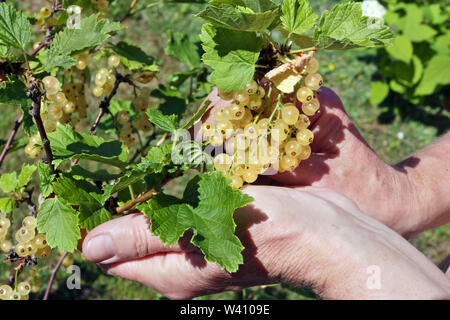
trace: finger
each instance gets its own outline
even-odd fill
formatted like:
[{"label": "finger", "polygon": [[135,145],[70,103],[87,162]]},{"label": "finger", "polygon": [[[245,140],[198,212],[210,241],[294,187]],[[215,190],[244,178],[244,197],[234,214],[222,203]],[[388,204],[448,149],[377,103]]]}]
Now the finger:
[{"label": "finger", "polygon": [[108,274],[116,276],[141,283],[156,290],[171,299],[188,299],[197,296],[222,291],[226,285],[226,282],[231,276],[223,270],[216,264],[206,262],[201,254],[195,253],[172,252],[170,253],[153,255],[140,259],[102,266],[102,269]]},{"label": "finger", "polygon": [[134,259],[161,252],[178,251],[198,251],[189,241],[188,235],[184,236],[175,246],[169,246],[161,242],[158,237],[154,236],[150,233],[150,222],[143,214],[131,214],[105,223],[92,230],[86,237],[83,243],[83,255],[90,261],[96,263],[113,263],[126,260]]}]

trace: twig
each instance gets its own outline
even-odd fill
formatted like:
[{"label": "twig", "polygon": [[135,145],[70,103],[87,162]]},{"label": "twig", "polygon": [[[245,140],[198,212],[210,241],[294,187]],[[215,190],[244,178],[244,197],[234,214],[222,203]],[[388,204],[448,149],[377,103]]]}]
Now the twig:
[{"label": "twig", "polygon": [[48,284],[44,295],[43,300],[48,300],[48,297],[55,278],[57,272],[60,268],[64,260],[68,253],[66,250],[62,255],[55,267],[53,268]]},{"label": "twig", "polygon": [[100,110],[95,121],[90,130],[91,135],[95,134],[95,131],[103,116],[107,113],[111,114],[109,110],[109,107],[112,99],[117,93],[118,88],[121,83],[125,82],[131,84],[130,78],[129,80],[130,75],[126,75],[124,76],[119,73],[116,73],[116,80],[113,89],[109,95],[102,100],[99,106]]},{"label": "twig", "polygon": [[138,2],[138,0],[132,0],[132,1],[128,10],[126,13],[120,20],[121,23],[125,21],[127,19],[132,15],[131,12],[134,8]]},{"label": "twig", "polygon": [[152,190],[151,190],[135,199],[120,207],[118,207],[115,209],[115,213],[118,214],[120,214],[131,209],[137,205],[148,200],[154,195],[157,193],[153,188]]},{"label": "twig", "polygon": [[31,113],[35,121],[39,134],[41,138],[46,155],[46,161],[49,165],[51,173],[56,174],[57,173],[53,164],[54,157],[50,146],[50,142],[47,136],[40,113],[42,92],[40,91],[39,84],[36,80],[33,80],[28,88],[27,94],[33,102],[33,106],[31,110]]},{"label": "twig", "polygon": [[18,130],[20,127],[23,121],[23,114],[17,121],[16,119],[14,126],[8,139],[0,155],[0,168],[4,160],[9,149],[10,149],[16,134],[17,134]]},{"label": "twig", "polygon": [[149,147],[151,143],[154,139],[156,135],[154,133],[148,137],[146,142],[142,147],[142,148],[137,150],[130,160],[129,162],[132,163],[136,160],[138,156],[143,154],[145,150]]}]

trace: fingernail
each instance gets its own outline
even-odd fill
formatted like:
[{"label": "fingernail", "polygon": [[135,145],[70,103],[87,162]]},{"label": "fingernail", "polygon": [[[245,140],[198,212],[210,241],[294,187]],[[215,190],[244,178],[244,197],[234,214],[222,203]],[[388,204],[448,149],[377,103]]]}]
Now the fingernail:
[{"label": "fingernail", "polygon": [[90,261],[96,263],[104,263],[109,260],[115,257],[115,249],[114,244],[111,238],[108,234],[101,234],[89,240],[87,244],[86,249],[84,253],[85,257]]}]

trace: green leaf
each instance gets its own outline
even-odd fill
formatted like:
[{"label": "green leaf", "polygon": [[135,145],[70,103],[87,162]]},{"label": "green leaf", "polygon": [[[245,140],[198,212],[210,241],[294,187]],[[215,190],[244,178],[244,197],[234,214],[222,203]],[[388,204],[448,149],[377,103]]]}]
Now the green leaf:
[{"label": "green leaf", "polygon": [[280,18],[284,28],[288,33],[288,39],[290,34],[294,34],[301,35],[313,27],[317,23],[318,16],[310,6],[308,0],[284,0],[282,8],[283,15]]},{"label": "green leaf", "polygon": [[175,57],[186,65],[191,68],[197,67],[201,61],[199,53],[199,49],[197,44],[189,35],[180,33],[176,33],[169,29],[169,38],[167,44],[166,53],[167,55]]},{"label": "green leaf", "polygon": [[108,164],[121,168],[128,166],[127,162],[128,154],[124,146],[118,140],[105,140],[101,137],[75,132],[70,125],[61,125],[53,132],[48,134],[55,160],[54,161],[55,166],[59,166],[63,161],[77,158],[80,159],[85,159]]},{"label": "green leaf", "polygon": [[[7,154],[9,154],[22,149],[28,144],[28,139],[26,138],[21,138],[19,139],[15,139],[12,144],[10,148],[8,149]],[[3,149],[7,141],[2,139],[0,139],[0,149]]]},{"label": "green leaf", "polygon": [[74,252],[77,247],[78,241],[81,237],[80,230],[78,224],[77,212],[70,206],[61,201],[62,200],[56,197],[44,201],[41,205],[37,216],[38,228],[39,233],[45,233],[48,244],[53,248],[57,247],[61,250],[70,252]]},{"label": "green leaf", "polygon": [[433,24],[435,25],[439,25],[443,23],[449,19],[448,15],[442,13],[441,8],[439,4],[430,4],[432,5],[425,6],[422,8],[425,18]]},{"label": "green leaf", "polygon": [[388,95],[389,93],[389,86],[384,82],[378,81],[373,83],[371,88],[370,95],[370,103],[373,105],[377,105],[384,101]]},{"label": "green leaf", "polygon": [[412,84],[416,84],[421,80],[423,73],[423,66],[422,62],[419,57],[418,57],[414,55],[412,59],[412,63],[414,70],[413,78],[412,80]]},{"label": "green leaf", "polygon": [[409,27],[405,28],[404,35],[414,42],[420,42],[429,40],[429,39],[434,37],[437,33],[437,31],[431,27],[427,25],[423,24],[418,25],[414,24]]},{"label": "green leaf", "polygon": [[31,27],[29,22],[25,14],[21,12],[16,10],[12,5],[4,3],[0,3],[0,42],[8,46],[20,49],[24,49],[30,40],[31,36]]},{"label": "green leaf", "polygon": [[26,185],[35,171],[37,170],[37,167],[33,165],[23,165],[20,174],[19,173],[17,188],[20,188],[26,186]]},{"label": "green leaf", "polygon": [[263,31],[276,25],[280,14],[278,6],[268,0],[213,0],[205,9],[198,14],[198,16],[218,27],[241,31]]},{"label": "green leaf", "polygon": [[101,43],[110,37],[110,33],[118,31],[122,28],[119,22],[111,22],[106,19],[98,20],[98,14],[94,14],[81,20],[79,29],[72,29],[66,28],[55,36],[52,44],[48,50],[45,50],[46,54],[45,60],[43,62],[44,69],[49,72],[56,67],[70,68],[71,66],[75,65],[76,61],[71,55],[87,50]]},{"label": "green leaf", "polygon": [[157,126],[164,131],[173,132],[178,129],[178,117],[175,115],[164,115],[160,110],[156,109],[148,109],[146,113],[147,113],[150,122]]},{"label": "green leaf", "polygon": [[120,178],[110,191],[111,194],[118,192],[126,188],[130,185],[132,185],[142,180],[148,176],[154,174],[161,175],[164,169],[172,164],[171,158],[172,150],[172,146],[169,144],[164,144],[159,147],[152,147],[148,152],[146,156],[142,158],[141,162],[134,167]]},{"label": "green leaf", "polygon": [[85,181],[77,180],[67,177],[61,177],[53,184],[53,188],[56,195],[64,200],[68,204],[79,206],[79,222],[80,226],[88,231],[105,222],[111,220],[111,215],[107,210],[103,210],[102,196],[97,188]]},{"label": "green leaf", "polygon": [[[221,267],[230,272],[236,272],[243,262],[242,253],[243,247],[240,241],[234,234],[236,225],[233,220],[235,210],[252,202],[252,198],[238,190],[233,190],[229,185],[229,181],[220,172],[204,173],[198,181],[198,204],[195,208],[190,204],[173,197],[162,194],[157,195],[140,208],[151,220],[151,232],[160,237],[161,241],[170,245],[174,245],[188,228],[195,232],[191,242],[202,250],[207,261],[218,263]],[[191,188],[195,187],[191,183]]]},{"label": "green leaf", "polygon": [[394,39],[394,42],[392,46],[388,47],[386,47],[386,51],[392,56],[397,59],[409,64],[412,58],[413,54],[413,46],[411,42],[407,37],[400,35]]},{"label": "green leaf", "polygon": [[3,197],[5,198],[0,198],[0,212],[6,213],[10,213],[13,211],[16,206],[16,202],[12,199],[8,197]]},{"label": "green leaf", "polygon": [[121,177],[121,175],[117,174],[112,174],[110,173],[106,170],[102,169],[95,171],[90,171],[78,165],[72,167],[68,174],[75,179],[80,180],[99,181],[103,182],[104,181],[109,181],[117,179]]},{"label": "green leaf", "polygon": [[42,197],[46,198],[47,197],[53,192],[53,189],[52,182],[55,177],[55,174],[51,174],[51,171],[49,165],[42,162],[38,162],[37,166],[38,168],[38,173],[40,181],[39,186],[41,191]]},{"label": "green leaf", "polygon": [[255,70],[255,65],[259,57],[260,51],[263,45],[263,41],[254,33],[235,31],[220,28],[216,28],[210,24],[204,24],[202,27],[201,38],[203,48],[205,52],[202,58],[204,63],[208,65],[214,70],[211,75],[211,81],[218,87],[228,92],[235,90],[236,91],[242,90],[253,78]]},{"label": "green leaf", "polygon": [[141,162],[137,165],[140,170],[150,170],[154,173],[162,173],[163,169],[171,164],[172,146],[171,144],[164,144],[159,147],[154,147],[149,150],[146,156],[142,158]]},{"label": "green leaf", "polygon": [[347,49],[361,47],[372,47],[386,45],[390,45],[393,40],[393,34],[389,27],[382,25],[370,24],[369,17],[362,15],[361,3],[348,2],[337,5],[329,11],[324,11],[314,32],[314,39],[318,47],[331,50],[336,49]]},{"label": "green leaf", "polygon": [[[24,133],[29,137],[36,135],[38,133],[37,128],[31,115],[28,107],[22,106],[23,115],[23,119],[22,126]],[[30,100],[30,104],[31,106],[31,102]]]},{"label": "green leaf", "polygon": [[445,85],[450,84],[450,56],[446,55],[435,55],[428,63],[424,71],[422,80],[420,82],[415,91],[415,95],[422,96],[429,95],[433,93],[438,85]]},{"label": "green leaf", "polygon": [[129,41],[122,41],[116,44],[109,43],[108,48],[112,50],[116,54],[120,57],[121,62],[123,66],[132,71],[137,70],[153,71],[155,72],[159,70],[154,58],[148,55],[140,48],[134,43]]},{"label": "green leaf", "polygon": [[25,107],[31,104],[31,100],[26,96],[27,89],[25,85],[19,80],[18,80],[16,76],[11,76],[8,80],[0,83],[0,104],[19,106]]},{"label": "green leaf", "polygon": [[16,172],[13,172],[9,173],[5,173],[0,176],[0,188],[4,193],[8,193],[16,190],[18,183],[17,176]]}]

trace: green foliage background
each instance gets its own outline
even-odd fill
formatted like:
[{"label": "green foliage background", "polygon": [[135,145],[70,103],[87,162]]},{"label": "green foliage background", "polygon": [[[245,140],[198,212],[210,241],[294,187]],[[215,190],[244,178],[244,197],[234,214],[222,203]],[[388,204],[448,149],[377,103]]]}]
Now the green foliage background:
[{"label": "green foliage background", "polygon": [[[437,85],[431,94],[424,96],[417,100],[413,94],[416,84],[410,86],[404,84],[405,92],[401,93],[392,90],[384,99],[374,97],[377,93],[373,87],[374,81],[389,84],[391,80],[398,80],[398,76],[386,67],[399,62],[397,57],[383,48],[362,51],[330,52],[319,52],[319,59],[321,63],[320,73],[324,75],[325,85],[334,89],[341,98],[350,116],[364,137],[378,154],[382,158],[389,163],[395,163],[408,155],[432,142],[441,134],[450,128],[450,111],[448,101],[448,86]],[[175,5],[161,2],[141,12],[127,22],[128,28],[120,32],[122,39],[137,42],[149,54],[160,58],[160,65],[163,70],[162,75],[189,70],[184,64],[165,54],[167,41],[174,35],[171,31],[185,34],[195,39],[200,32],[201,20],[193,15],[201,10],[203,4],[187,4]],[[62,268],[55,281],[52,299],[165,299],[161,295],[148,288],[133,282],[104,275],[97,266],[86,261],[77,253],[73,258],[82,270],[82,290],[67,290],[65,282],[68,276]],[[317,298],[307,289],[294,289],[284,285],[249,288],[244,292],[230,292],[198,298],[200,299],[306,299]],[[450,253],[450,226],[447,225],[427,232],[411,240],[413,244],[434,262],[438,263]],[[46,264],[50,267],[26,271],[22,277],[33,276],[36,285],[42,284],[40,290],[31,295],[32,300],[42,298],[51,268],[57,260],[57,253],[41,262],[39,267]],[[432,4],[439,4],[446,18],[445,22],[431,25],[438,33],[427,40],[426,47],[434,47],[438,37],[448,33],[448,2],[431,1],[402,1],[402,3],[417,4],[420,8]],[[7,137],[13,122],[19,115],[19,110],[10,108],[0,119],[0,133],[2,138]],[[15,169],[18,162],[23,163],[28,161],[22,150],[7,158],[2,169],[6,172]],[[117,17],[123,16],[127,8],[122,1],[111,1],[110,11]],[[38,0],[20,2],[23,9],[35,12],[48,1]],[[310,2],[316,11],[330,8],[340,1],[315,0]],[[169,187],[173,193],[178,193],[186,182],[181,179],[173,183]],[[10,270],[8,265],[0,264],[0,279],[6,279]],[[390,13],[396,1],[384,1],[389,3]],[[420,58],[424,66],[433,58],[424,59]],[[190,84],[186,83],[182,89],[188,92]],[[20,214],[16,214],[16,224],[20,223]],[[421,44],[414,43],[414,53]],[[162,83],[169,79],[160,78]],[[424,19],[425,25],[430,22]],[[398,34],[403,35],[400,28]]]}]

